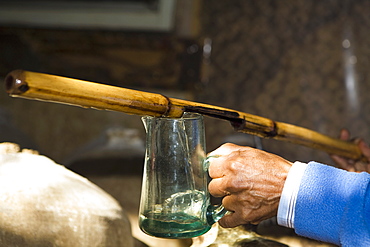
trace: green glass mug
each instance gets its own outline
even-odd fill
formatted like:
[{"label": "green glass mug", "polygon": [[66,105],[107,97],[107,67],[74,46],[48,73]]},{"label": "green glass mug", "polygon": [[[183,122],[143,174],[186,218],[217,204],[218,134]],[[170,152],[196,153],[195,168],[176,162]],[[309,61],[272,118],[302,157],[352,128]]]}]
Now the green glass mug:
[{"label": "green glass mug", "polygon": [[207,232],[226,212],[222,205],[211,205],[210,200],[210,195],[208,191],[208,165],[205,152],[205,136],[203,119],[202,115],[193,113],[186,113],[180,118],[166,118],[146,117],[142,118],[146,131],[146,149],[139,218],[140,229],[147,234],[155,237],[179,239],[196,237]]}]

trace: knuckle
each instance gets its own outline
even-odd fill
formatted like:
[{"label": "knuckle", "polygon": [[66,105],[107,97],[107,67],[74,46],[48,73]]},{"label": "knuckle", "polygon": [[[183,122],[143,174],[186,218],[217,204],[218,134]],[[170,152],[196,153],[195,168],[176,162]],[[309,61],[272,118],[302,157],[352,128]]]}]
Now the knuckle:
[{"label": "knuckle", "polygon": [[231,147],[235,147],[237,145],[230,143],[226,143],[222,144],[222,147],[231,148]]}]

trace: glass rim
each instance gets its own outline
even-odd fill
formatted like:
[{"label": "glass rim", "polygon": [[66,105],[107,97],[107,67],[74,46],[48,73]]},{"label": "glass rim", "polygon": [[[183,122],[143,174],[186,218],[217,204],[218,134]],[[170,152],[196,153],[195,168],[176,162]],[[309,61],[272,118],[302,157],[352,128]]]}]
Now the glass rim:
[{"label": "glass rim", "polygon": [[150,116],[144,116],[141,118],[146,119],[154,119],[169,120],[173,121],[174,120],[195,120],[202,119],[203,117],[203,115],[199,113],[193,112],[184,112],[182,116],[177,118],[178,117],[166,117],[158,116],[160,117]]}]

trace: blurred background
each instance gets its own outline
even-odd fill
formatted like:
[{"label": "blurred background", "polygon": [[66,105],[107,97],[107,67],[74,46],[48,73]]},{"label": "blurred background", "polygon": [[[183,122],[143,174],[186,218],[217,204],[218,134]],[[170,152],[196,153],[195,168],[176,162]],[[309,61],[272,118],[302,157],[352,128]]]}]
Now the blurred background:
[{"label": "blurred background", "polygon": [[[185,99],[221,106],[304,127],[334,137],[338,136],[341,128],[348,128],[354,137],[361,137],[370,142],[370,40],[370,0],[325,0],[321,1],[301,0],[235,0],[223,1],[201,0],[87,0],[71,1],[66,0],[0,1],[0,82],[13,69],[22,69],[75,78],[128,88],[160,93],[170,97]],[[8,141],[17,143],[24,147],[34,149],[56,161],[87,177],[117,198],[124,207],[134,214],[138,206],[143,161],[145,132],[140,117],[122,113],[94,110],[65,105],[9,97],[2,86],[0,90],[0,142]],[[312,160],[333,164],[326,153],[293,144],[236,133],[228,122],[206,117],[207,150],[211,151],[226,142],[255,146],[280,155],[292,161],[298,160],[306,162]]]},{"label": "blurred background", "polygon": [[[2,80],[10,70],[22,69],[60,75],[130,88],[161,93],[169,96],[217,105],[312,129],[321,133],[336,137],[342,127],[348,128],[354,136],[359,136],[369,140],[370,105],[369,90],[370,36],[368,31],[370,26],[369,2],[360,0],[328,1],[246,1],[242,0],[220,1],[203,0],[85,1],[14,1],[0,1],[0,75]],[[115,126],[138,129],[141,134],[144,130],[139,117],[119,113],[82,109],[76,107],[11,98],[1,88],[0,107],[4,115],[1,121],[11,121],[11,125],[24,134],[40,152],[57,161],[61,162],[108,127]],[[325,153],[294,145],[264,138],[263,148],[291,160],[331,162]],[[206,118],[206,126],[208,151],[213,150],[235,133],[230,124],[221,120]]]},{"label": "blurred background", "polygon": [[[165,94],[167,96],[192,100],[226,107],[311,129],[335,137],[344,126],[355,136],[370,140],[369,72],[370,58],[370,17],[369,12],[370,2],[363,0],[324,1],[294,0],[279,1],[267,0],[260,1],[246,0],[215,1],[207,0],[131,0],[31,1],[0,1],[0,76],[2,80],[10,70],[21,69],[60,75],[113,85]],[[138,129],[139,134],[145,135],[140,117],[122,114],[27,100],[10,98],[1,86],[0,108],[1,124],[13,129],[14,133],[3,127],[0,132],[0,136],[6,139],[11,134],[58,162],[63,162],[78,149],[97,137],[108,128],[115,126]],[[278,141],[263,139],[262,144],[264,149],[291,160],[331,162],[326,153]],[[208,152],[230,139],[248,143],[247,135],[238,136],[228,123],[221,120],[206,118],[206,127]]]}]

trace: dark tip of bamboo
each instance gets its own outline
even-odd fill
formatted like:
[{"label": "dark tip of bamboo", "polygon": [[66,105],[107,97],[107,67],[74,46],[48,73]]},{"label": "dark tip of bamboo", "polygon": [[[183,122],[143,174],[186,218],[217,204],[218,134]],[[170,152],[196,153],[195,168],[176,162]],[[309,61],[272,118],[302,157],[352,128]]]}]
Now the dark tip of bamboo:
[{"label": "dark tip of bamboo", "polygon": [[7,93],[11,95],[14,94],[21,94],[29,90],[29,87],[27,83],[22,79],[20,75],[21,75],[22,71],[18,70],[16,70],[11,72],[6,76],[5,81],[5,88]]}]

